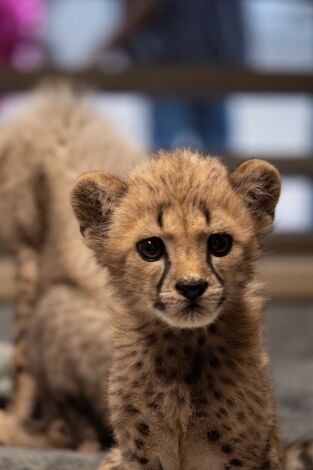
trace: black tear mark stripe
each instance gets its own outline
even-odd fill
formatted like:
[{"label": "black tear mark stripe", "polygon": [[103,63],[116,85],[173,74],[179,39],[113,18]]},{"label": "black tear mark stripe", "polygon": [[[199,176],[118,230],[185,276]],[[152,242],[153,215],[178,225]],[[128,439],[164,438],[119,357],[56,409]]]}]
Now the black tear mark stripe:
[{"label": "black tear mark stripe", "polygon": [[163,228],[163,214],[164,210],[168,208],[171,205],[167,204],[161,204],[158,210],[157,220],[157,224],[158,224],[160,228]]},{"label": "black tear mark stripe", "polygon": [[164,268],[161,276],[158,282],[156,287],[157,295],[157,299],[154,305],[154,307],[159,309],[160,310],[164,310],[165,307],[163,303],[160,298],[160,293],[166,277],[169,271],[171,266],[171,262],[168,254],[165,250],[164,257]]},{"label": "black tear mark stripe", "polygon": [[210,211],[209,210],[206,206],[205,202],[201,202],[200,204],[201,210],[203,214],[206,221],[207,225],[210,225],[211,219]]},{"label": "black tear mark stripe", "polygon": [[162,208],[161,208],[158,214],[157,218],[157,222],[160,228],[163,228],[163,215]]},{"label": "black tear mark stripe", "polygon": [[224,286],[224,282],[222,278],[216,270],[212,262],[211,256],[208,252],[207,257],[207,262],[213,273],[221,285],[222,286]]}]

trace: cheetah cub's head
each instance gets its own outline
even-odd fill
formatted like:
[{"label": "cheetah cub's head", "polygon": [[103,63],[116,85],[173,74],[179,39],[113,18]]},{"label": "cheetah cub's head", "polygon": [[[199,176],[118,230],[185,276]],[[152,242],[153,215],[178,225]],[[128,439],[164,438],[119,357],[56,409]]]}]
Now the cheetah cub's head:
[{"label": "cheetah cub's head", "polygon": [[161,154],[156,158],[137,167],[124,181],[100,171],[83,174],[74,184],[72,191],[72,203],[86,244],[94,250],[98,263],[108,268],[112,283],[125,306],[136,315],[146,315],[160,318],[170,325],[181,328],[209,325],[228,305],[239,297],[252,277],[254,262],[259,253],[260,243],[264,235],[271,230],[275,207],[280,194],[280,179],[278,171],[269,163],[259,160],[250,160],[243,163],[230,175],[217,158],[203,157],[186,150]]}]

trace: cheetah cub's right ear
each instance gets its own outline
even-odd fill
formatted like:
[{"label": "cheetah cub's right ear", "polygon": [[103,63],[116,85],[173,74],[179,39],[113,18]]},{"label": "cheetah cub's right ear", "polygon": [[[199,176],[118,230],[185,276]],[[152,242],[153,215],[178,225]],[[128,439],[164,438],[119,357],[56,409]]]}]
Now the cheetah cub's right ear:
[{"label": "cheetah cub's right ear", "polygon": [[71,192],[71,201],[74,212],[79,222],[81,233],[87,246],[96,252],[100,248],[106,233],[114,207],[122,196],[126,191],[127,187],[126,183],[119,179],[113,176],[100,171],[93,171],[81,175],[74,183]]},{"label": "cheetah cub's right ear", "polygon": [[234,189],[242,198],[245,205],[249,210],[257,226],[258,234],[261,238],[271,231],[274,217],[275,208],[280,195],[281,185],[280,175],[277,169],[267,161],[256,159],[251,159],[240,164],[230,175],[230,181]]}]

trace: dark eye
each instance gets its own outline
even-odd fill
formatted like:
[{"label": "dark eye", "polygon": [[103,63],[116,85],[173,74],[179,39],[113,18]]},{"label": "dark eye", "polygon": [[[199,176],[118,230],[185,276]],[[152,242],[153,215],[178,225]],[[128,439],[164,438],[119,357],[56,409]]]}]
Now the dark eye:
[{"label": "dark eye", "polygon": [[226,256],[230,251],[232,247],[232,237],[229,235],[225,233],[216,233],[210,235],[208,241],[208,249],[209,251],[213,256],[220,257]]},{"label": "dark eye", "polygon": [[136,246],[137,250],[140,255],[144,260],[153,262],[159,260],[163,255],[165,251],[165,247],[163,242],[160,238],[156,237],[147,238],[142,240],[138,242]]}]

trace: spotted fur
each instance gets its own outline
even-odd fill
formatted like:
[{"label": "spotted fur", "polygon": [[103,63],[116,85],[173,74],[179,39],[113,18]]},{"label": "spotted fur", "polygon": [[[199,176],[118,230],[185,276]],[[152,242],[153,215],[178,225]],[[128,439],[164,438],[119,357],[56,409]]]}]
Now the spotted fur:
[{"label": "spotted fur", "polygon": [[[254,271],[255,261],[259,257],[264,236],[271,231],[275,208],[280,192],[280,179],[277,170],[268,163],[258,160],[247,161],[230,174],[217,158],[199,156],[185,149],[169,153],[161,153],[155,159],[138,167],[124,181],[99,171],[88,173],[78,178],[72,189],[72,203],[87,245],[95,252],[99,265],[107,269],[116,302],[112,317],[114,327],[112,368],[109,379],[109,404],[111,420],[118,445],[104,460],[100,470],[122,469],[127,470],[200,470],[241,469],[278,470],[283,468],[283,450],[267,368],[268,360],[263,344],[261,321],[263,301]],[[138,241],[156,236],[163,241],[165,249],[161,257],[154,261],[146,261],[138,252]],[[215,233],[227,233],[233,240],[230,252],[224,256],[214,256],[208,249],[209,236]],[[193,283],[200,280],[209,286],[195,302],[185,298],[177,289],[177,282]]]}]

